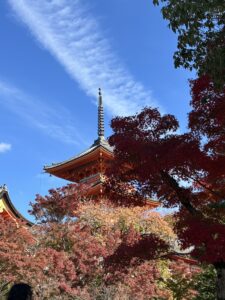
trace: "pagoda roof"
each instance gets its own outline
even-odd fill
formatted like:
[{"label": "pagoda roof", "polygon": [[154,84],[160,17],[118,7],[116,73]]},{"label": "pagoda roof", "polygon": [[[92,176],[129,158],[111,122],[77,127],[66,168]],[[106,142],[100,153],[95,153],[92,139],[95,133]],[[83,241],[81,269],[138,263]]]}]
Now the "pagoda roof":
[{"label": "pagoda roof", "polygon": [[113,153],[113,147],[110,146],[107,140],[103,137],[99,137],[88,149],[75,156],[74,156],[67,160],[57,163],[52,163],[52,165],[46,166],[44,166],[44,170],[47,172],[52,173],[50,172],[61,167],[66,167],[71,165],[75,163],[82,158],[88,157],[90,155],[98,149],[102,149],[103,151],[105,150],[111,156]]},{"label": "pagoda roof", "polygon": [[0,186],[0,201],[3,201],[3,206],[1,206],[1,209],[5,210],[8,215],[15,218],[16,219],[18,219],[22,221],[28,226],[32,226],[33,224],[32,222],[28,220],[23,216],[22,215],[15,207],[12,202],[9,195],[7,187],[4,185],[2,186]]}]

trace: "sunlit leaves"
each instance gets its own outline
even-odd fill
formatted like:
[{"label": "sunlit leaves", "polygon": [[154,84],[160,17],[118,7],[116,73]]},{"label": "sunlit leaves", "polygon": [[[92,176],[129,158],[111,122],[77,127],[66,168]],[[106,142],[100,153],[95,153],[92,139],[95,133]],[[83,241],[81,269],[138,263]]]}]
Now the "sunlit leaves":
[{"label": "sunlit leaves", "polygon": [[200,76],[207,74],[210,75],[217,87],[222,88],[225,83],[225,11],[225,2],[220,0],[198,1],[199,0],[191,1],[187,0],[183,1],[165,0],[153,1],[154,6],[162,3],[161,11],[164,19],[168,20],[169,26],[178,36],[177,50],[174,54],[174,63],[176,68],[182,66],[191,70],[195,68]]}]

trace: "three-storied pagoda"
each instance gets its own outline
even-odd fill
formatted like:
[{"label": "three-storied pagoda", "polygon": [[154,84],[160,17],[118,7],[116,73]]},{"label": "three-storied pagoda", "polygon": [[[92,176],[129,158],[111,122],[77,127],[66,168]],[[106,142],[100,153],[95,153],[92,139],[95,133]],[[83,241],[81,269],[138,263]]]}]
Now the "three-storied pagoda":
[{"label": "three-storied pagoda", "polygon": [[44,167],[45,172],[63,179],[73,182],[91,184],[90,195],[102,195],[103,193],[102,185],[104,173],[108,163],[113,157],[113,149],[105,138],[104,133],[104,113],[102,99],[101,89],[99,89],[98,110],[98,137],[90,147],[85,151],[65,161],[47,166]]}]

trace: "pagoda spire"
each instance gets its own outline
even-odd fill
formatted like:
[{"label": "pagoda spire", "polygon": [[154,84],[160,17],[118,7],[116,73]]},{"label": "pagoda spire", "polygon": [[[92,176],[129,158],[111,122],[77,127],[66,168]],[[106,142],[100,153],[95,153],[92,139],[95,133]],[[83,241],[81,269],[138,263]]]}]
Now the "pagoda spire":
[{"label": "pagoda spire", "polygon": [[104,111],[103,107],[102,96],[101,90],[99,87],[99,91],[98,106],[98,137],[99,139],[104,138]]}]

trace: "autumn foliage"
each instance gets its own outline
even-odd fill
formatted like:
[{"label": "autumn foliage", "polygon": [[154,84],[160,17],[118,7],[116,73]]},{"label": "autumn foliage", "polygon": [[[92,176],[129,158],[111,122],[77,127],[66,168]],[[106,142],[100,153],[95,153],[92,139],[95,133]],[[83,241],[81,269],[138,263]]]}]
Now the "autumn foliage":
[{"label": "autumn foliage", "polygon": [[221,273],[225,265],[225,222],[225,207],[224,203],[225,195],[225,130],[225,90],[218,91],[208,76],[202,76],[201,78],[191,81],[192,97],[191,104],[193,108],[189,115],[189,132],[182,134],[177,133],[178,123],[174,116],[168,115],[161,115],[158,109],[146,108],[140,113],[133,116],[122,118],[118,117],[112,120],[112,126],[114,133],[110,138],[110,143],[115,149],[115,158],[108,172],[108,181],[105,187],[109,198],[116,205],[121,205],[120,198],[125,206],[129,207],[136,204],[144,205],[152,197],[156,198],[166,207],[179,208],[174,217],[175,221],[174,228],[180,243],[184,249],[192,247],[192,255],[199,261],[212,264],[216,267],[221,281],[225,283],[225,279]]},{"label": "autumn foliage", "polygon": [[[116,118],[111,122],[114,133],[110,139],[111,145],[115,147],[115,159],[109,172],[109,180],[107,184],[108,194],[113,203],[117,203],[118,199],[122,199],[127,206],[146,203],[150,197],[155,197],[167,207],[181,207],[175,218],[177,220],[175,228],[184,248],[195,245],[193,252],[200,260],[214,263],[224,260],[224,238],[225,234],[223,201],[225,193],[224,188],[225,151],[224,140],[224,130],[225,120],[224,116],[225,106],[225,99],[224,92],[217,93],[208,77],[204,77],[191,82],[192,90],[192,101],[193,109],[190,115],[190,132],[183,134],[177,134],[178,123],[174,116],[168,115],[162,116],[157,109],[146,108],[139,114],[124,118]],[[130,198],[130,193],[134,199]],[[130,186],[130,192],[127,187]]]},{"label": "autumn foliage", "polygon": [[[168,255],[173,247],[176,237],[168,223],[157,213],[149,210],[149,206],[117,207],[108,203],[106,199],[97,202],[82,196],[86,188],[74,185],[70,185],[59,189],[53,190],[45,197],[37,195],[36,200],[32,205],[32,212],[39,223],[30,229],[25,228],[23,224],[9,223],[1,218],[2,237],[1,248],[1,269],[4,274],[1,278],[1,285],[24,281],[33,287],[35,299],[129,299],[151,299],[159,297],[163,299],[170,299],[172,292],[160,278],[165,278],[166,283],[167,277],[163,273],[171,271]],[[68,198],[68,205],[64,204]],[[62,210],[58,209],[62,204]]]}]

